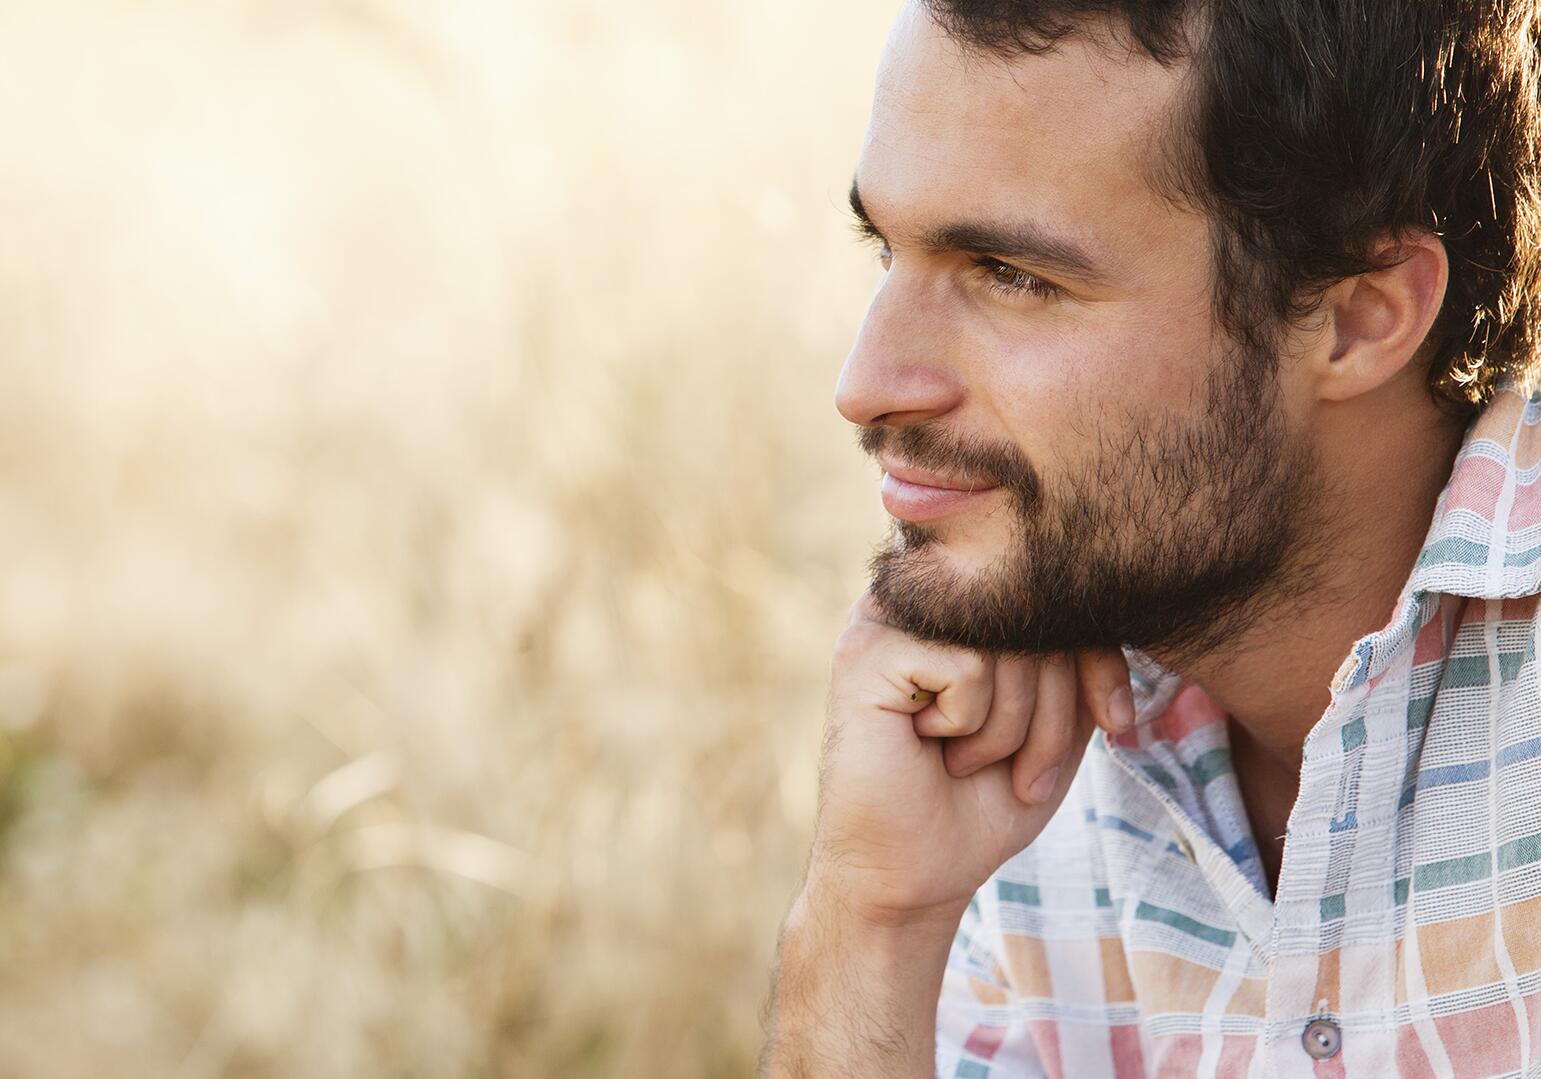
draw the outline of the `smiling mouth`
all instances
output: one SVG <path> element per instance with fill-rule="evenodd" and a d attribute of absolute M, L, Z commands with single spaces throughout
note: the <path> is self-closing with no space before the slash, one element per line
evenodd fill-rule
<path fill-rule="evenodd" d="M 949 477 L 922 469 L 897 464 L 879 456 L 878 461 L 886 475 L 898 481 L 912 486 L 951 491 L 974 492 L 981 492 L 993 489 L 999 484 L 985 480 Z"/>
<path fill-rule="evenodd" d="M 939 519 L 959 511 L 999 490 L 998 485 L 977 483 L 973 485 L 953 486 L 960 481 L 942 480 L 950 486 L 942 486 L 937 483 L 917 482 L 914 477 L 921 474 L 930 480 L 934 477 L 912 470 L 885 471 L 881 486 L 881 495 L 885 508 L 892 517 L 915 523 L 922 523 Z"/>

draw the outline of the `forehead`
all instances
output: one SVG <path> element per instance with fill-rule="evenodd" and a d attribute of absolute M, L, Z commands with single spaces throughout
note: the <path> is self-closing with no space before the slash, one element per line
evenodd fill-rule
<path fill-rule="evenodd" d="M 890 37 L 880 69 L 871 122 L 856 176 L 867 208 L 884 230 L 929 227 L 939 219 L 966 216 L 989 220 L 1040 218 L 1100 250 L 1119 250 L 1121 241 L 1148 231 L 1174 210 L 1150 182 L 1169 147 L 1170 111 L 1179 103 L 1185 66 L 1166 67 L 1107 33 L 1072 34 L 1049 52 L 1007 59 L 969 54 L 943 32 L 916 2 L 907 5 Z"/>

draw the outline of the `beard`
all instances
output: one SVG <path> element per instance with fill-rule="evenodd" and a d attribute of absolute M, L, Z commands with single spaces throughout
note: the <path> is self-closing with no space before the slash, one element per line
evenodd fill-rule
<path fill-rule="evenodd" d="M 873 427 L 862 430 L 859 444 L 871 455 L 885 450 L 915 467 L 992 482 L 1007 493 L 1011 525 L 1008 546 L 989 568 L 966 575 L 949 566 L 935 529 L 901 520 L 870 563 L 871 593 L 893 625 L 920 639 L 989 653 L 1025 655 L 1126 646 L 1180 664 L 1208 654 L 1245 631 L 1261 613 L 1283 609 L 1308 593 L 1333 535 L 1313 510 L 1322 502 L 1322 472 L 1309 445 L 1292 441 L 1278 398 L 1277 365 L 1271 358 L 1239 351 L 1223 356 L 1204 383 L 1204 407 L 1193 415 L 1139 418 L 1123 431 L 1099 433 L 1097 457 L 1063 479 L 1047 484 L 1015 445 L 955 441 L 934 421 L 901 428 Z"/>

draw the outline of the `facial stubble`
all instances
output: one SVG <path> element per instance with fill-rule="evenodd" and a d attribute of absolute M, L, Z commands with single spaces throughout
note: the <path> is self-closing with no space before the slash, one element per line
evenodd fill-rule
<path fill-rule="evenodd" d="M 1124 645 L 1171 661 L 1208 655 L 1250 627 L 1264 613 L 1294 603 L 1308 592 L 1330 542 L 1330 530 L 1315 512 L 1321 501 L 1321 471 L 1309 446 L 1291 438 L 1280 404 L 1274 363 L 1233 353 L 1217 362 L 1191 412 L 1137 417 L 1120 432 L 1100 431 L 1097 455 L 1080 469 L 1049 485 L 1014 445 L 955 441 L 936 420 L 904 428 L 866 428 L 860 445 L 871 454 L 884 450 L 913 465 L 999 484 L 1010 498 L 1010 537 L 1000 557 L 986 569 L 965 574 L 949 566 L 944 541 L 935 528 L 900 521 L 870 563 L 871 591 L 891 622 L 920 639 L 992 653 L 1033 655 Z"/>

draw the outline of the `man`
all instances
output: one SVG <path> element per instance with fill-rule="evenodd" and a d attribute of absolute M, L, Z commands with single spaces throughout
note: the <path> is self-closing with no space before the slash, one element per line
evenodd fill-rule
<path fill-rule="evenodd" d="M 1540 113 L 1535 0 L 910 0 L 888 43 L 851 203 L 888 271 L 841 377 L 836 404 L 884 470 L 883 499 L 897 525 L 836 649 L 816 835 L 803 888 L 785 924 L 763 1072 L 770 1076 L 1491 1075 L 1541 1074 L 1541 708 L 1535 660 L 1541 568 L 1541 396 L 1528 396 L 1541 317 Z"/>

